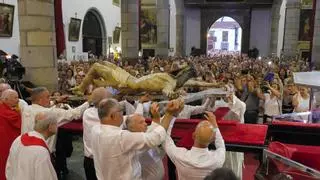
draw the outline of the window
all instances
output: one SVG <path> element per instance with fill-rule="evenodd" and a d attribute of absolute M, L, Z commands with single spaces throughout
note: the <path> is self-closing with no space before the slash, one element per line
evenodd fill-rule
<path fill-rule="evenodd" d="M 223 31 L 222 36 L 222 41 L 228 42 L 228 31 Z"/>

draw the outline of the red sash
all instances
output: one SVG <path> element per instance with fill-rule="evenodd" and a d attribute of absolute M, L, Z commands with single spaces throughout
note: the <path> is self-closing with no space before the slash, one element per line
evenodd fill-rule
<path fill-rule="evenodd" d="M 24 146 L 41 146 L 47 149 L 50 155 L 50 153 L 49 149 L 45 141 L 37 137 L 31 136 L 30 136 L 26 133 L 21 136 L 21 141 Z"/>

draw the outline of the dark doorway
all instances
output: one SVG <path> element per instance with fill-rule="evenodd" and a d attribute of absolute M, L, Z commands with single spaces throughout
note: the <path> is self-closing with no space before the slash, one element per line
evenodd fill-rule
<path fill-rule="evenodd" d="M 87 13 L 84 18 L 83 27 L 83 52 L 90 52 L 96 56 L 101 56 L 103 52 L 103 47 L 102 49 L 103 43 L 103 33 L 100 22 L 95 12 L 89 11 Z"/>

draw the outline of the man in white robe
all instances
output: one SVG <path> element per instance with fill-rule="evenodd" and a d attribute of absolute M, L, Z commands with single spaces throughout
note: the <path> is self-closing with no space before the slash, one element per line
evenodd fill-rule
<path fill-rule="evenodd" d="M 223 99 L 220 100 L 215 102 L 215 104 L 214 109 L 218 109 L 220 107 L 227 107 L 229 108 L 229 112 L 227 113 L 223 119 L 228 120 L 237 120 L 241 122 L 239 123 L 244 123 L 244 116 L 246 109 L 246 104 L 239 99 L 235 95 L 232 91 L 229 91 L 226 101 Z M 226 153 L 226 157 L 224 165 L 224 167 L 232 169 L 235 174 L 241 179 L 242 179 L 242 172 L 244 157 L 244 153 L 240 152 L 235 152 L 227 151 Z"/>
<path fill-rule="evenodd" d="M 202 121 L 198 124 L 194 133 L 193 132 L 194 144 L 190 151 L 185 148 L 176 147 L 169 133 L 163 145 L 163 146 L 167 154 L 176 167 L 178 174 L 179 180 L 203 180 L 209 173 L 215 169 L 222 167 L 225 160 L 225 153 L 226 151 L 224 141 L 218 128 L 215 117 L 211 112 L 206 112 L 206 116 L 207 120 Z M 216 150 L 209 150 L 208 145 L 213 141 L 215 141 Z"/>
<path fill-rule="evenodd" d="M 235 174 L 236 174 L 238 178 L 242 179 L 242 172 L 244 157 L 244 153 L 240 152 L 235 152 L 227 151 L 226 154 L 226 158 L 225 162 L 224 167 L 232 169 Z M 237 119 L 229 119 L 225 118 L 225 119 L 230 120 L 238 120 L 241 122 L 239 123 L 244 123 L 244 114 L 246 110 L 246 104 L 243 102 L 232 93 L 228 95 L 228 102 L 227 107 L 229 107 L 231 112 L 235 113 L 239 118 Z"/>
<path fill-rule="evenodd" d="M 93 127 L 99 125 L 100 125 L 100 120 L 98 114 L 98 106 L 101 101 L 106 98 L 110 98 L 113 96 L 109 91 L 102 87 L 98 88 L 97 88 L 92 92 L 91 99 L 93 106 L 85 110 L 83 114 L 83 132 L 84 154 L 85 155 L 84 162 L 84 167 L 87 180 L 93 180 L 97 179 L 95 170 L 91 145 L 91 132 Z M 135 109 L 135 113 L 139 114 L 143 114 L 143 108 L 142 103 L 139 103 L 136 110 Z M 121 105 L 123 109 L 127 106 L 126 103 L 121 104 Z M 144 97 L 141 97 L 140 102 L 144 102 Z M 126 116 L 122 118 L 126 119 Z M 135 108 L 131 105 L 133 109 Z"/>
<path fill-rule="evenodd" d="M 87 102 L 76 108 L 68 110 L 66 110 L 54 107 L 50 108 L 50 94 L 48 90 L 46 88 L 42 87 L 37 87 L 39 88 L 34 88 L 32 91 L 32 105 L 28 105 L 30 106 L 24 108 L 22 112 L 22 122 L 21 133 L 23 134 L 25 133 L 33 130 L 35 115 L 41 112 L 43 112 L 50 111 L 54 113 L 57 119 L 57 121 L 58 127 L 63 125 L 68 122 L 77 119 L 79 119 L 84 111 L 89 107 L 89 103 Z M 55 152 L 55 147 L 56 137 L 54 134 L 53 136 L 47 139 L 47 142 L 49 147 L 50 153 Z"/>
<path fill-rule="evenodd" d="M 144 180 L 162 180 L 164 176 L 164 172 L 165 172 L 162 160 L 165 155 L 165 154 L 164 150 L 160 147 L 155 147 L 151 149 L 147 149 L 144 151 L 140 151 L 139 154 L 139 159 L 141 166 L 141 178 Z M 133 115 L 128 117 L 126 123 L 127 129 L 131 132 L 152 132 L 156 127 L 158 127 L 153 124 L 148 127 L 146 123 L 144 118 L 140 115 L 136 114 Z M 157 103 L 153 103 L 151 106 L 151 114 L 153 119 L 158 119 L 160 123 L 159 105 Z"/>
<path fill-rule="evenodd" d="M 48 138 L 55 134 L 57 130 L 57 125 L 55 113 L 49 112 L 41 113 L 36 115 L 35 120 L 34 131 L 29 132 L 22 135 L 17 138 L 12 144 L 6 166 L 6 176 L 7 180 L 23 180 L 21 179 L 30 180 L 57 180 L 57 176 L 54 168 L 52 164 L 49 150 L 46 141 Z"/>
<path fill-rule="evenodd" d="M 100 180 L 107 180 L 128 179 L 132 180 L 141 179 L 141 167 L 137 153 L 142 150 L 156 147 L 162 143 L 165 138 L 167 129 L 172 118 L 172 114 L 178 110 L 179 105 L 177 101 L 169 103 L 166 113 L 161 123 L 153 121 L 152 125 L 156 126 L 153 131 L 145 133 L 140 132 L 134 133 L 124 130 L 120 127 L 123 122 L 123 119 L 119 105 L 117 101 L 113 99 L 106 99 L 99 103 L 98 114 L 102 125 L 93 127 L 91 143 L 97 178 Z"/>

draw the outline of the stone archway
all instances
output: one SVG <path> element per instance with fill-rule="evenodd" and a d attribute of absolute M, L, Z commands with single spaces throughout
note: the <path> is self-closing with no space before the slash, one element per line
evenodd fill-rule
<path fill-rule="evenodd" d="M 105 24 L 103 18 L 99 12 L 94 8 L 90 8 L 92 9 L 89 9 L 84 17 L 83 25 L 82 29 L 83 45 L 83 52 L 90 52 L 95 55 L 97 56 L 101 56 L 106 54 L 106 46 L 107 48 L 106 41 L 106 31 Z"/>
<path fill-rule="evenodd" d="M 251 10 L 249 9 L 221 9 L 211 8 L 207 8 L 205 9 L 201 9 L 201 36 L 200 40 L 202 53 L 206 53 L 207 37 L 207 33 L 212 24 L 217 21 L 220 17 L 227 16 L 232 18 L 239 23 L 239 24 L 242 28 L 242 39 L 241 52 L 243 53 L 247 53 L 249 49 L 250 37 L 250 30 L 251 14 Z"/>

